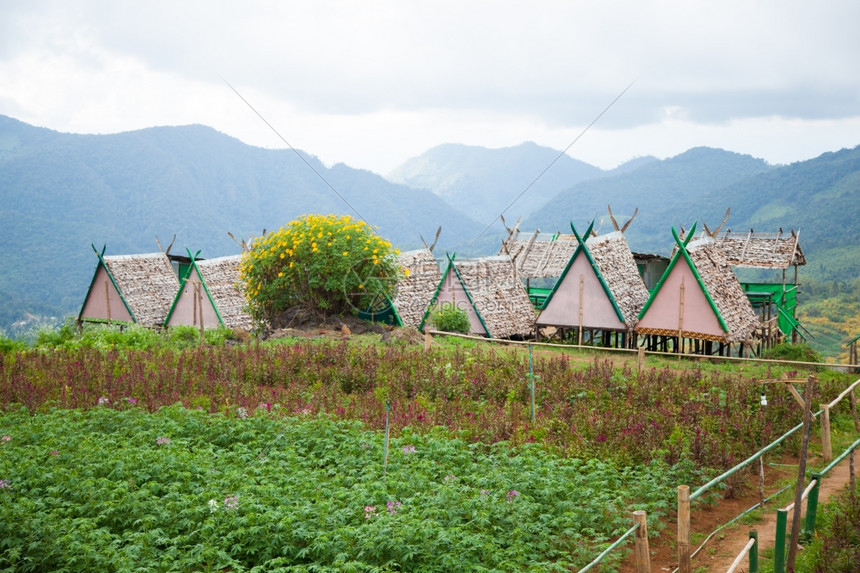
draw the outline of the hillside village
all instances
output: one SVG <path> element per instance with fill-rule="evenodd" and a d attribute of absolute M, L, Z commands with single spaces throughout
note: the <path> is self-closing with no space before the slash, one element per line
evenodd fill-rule
<path fill-rule="evenodd" d="M 458 258 L 456 254 L 434 255 L 433 246 L 397 254 L 399 267 L 405 271 L 384 304 L 356 311 L 360 318 L 425 332 L 433 329 L 430 311 L 447 302 L 466 312 L 469 322 L 468 334 L 491 338 L 554 341 L 630 349 L 641 347 L 651 351 L 749 357 L 785 341 L 804 341 L 807 331 L 797 318 L 797 268 L 807 264 L 797 232 L 758 233 L 751 230 L 745 234 L 722 231 L 730 212 L 716 228 L 672 230 L 675 247 L 670 257 L 634 252 L 624 237 L 636 214 L 621 226 L 608 208 L 614 231 L 598 235 L 593 222 L 582 234 L 571 224 L 571 234 L 521 233 L 518 220 L 494 257 Z M 242 255 L 206 259 L 188 250 L 186 256 L 172 255 L 169 250 L 151 254 L 108 255 L 93 248 L 98 261 L 78 318 L 79 323 L 138 324 L 153 328 L 186 325 L 207 329 L 271 330 L 271 325 L 253 323 L 238 273 Z M 765 269 L 775 273 L 770 282 L 741 282 L 734 273 L 737 268 Z"/>
<path fill-rule="evenodd" d="M 0 128 L 4 135 L 0 189 L 19 190 L 7 199 L 4 268 L 15 270 L 0 275 L 0 326 L 7 335 L 24 336 L 38 324 L 80 315 L 82 301 L 94 283 L 91 244 L 109 245 L 106 262 L 112 257 L 152 252 L 153 236 L 177 233 L 183 259 L 211 260 L 237 256 L 236 244 L 228 238 L 228 230 L 247 237 L 303 213 L 348 212 L 345 201 L 403 251 L 422 254 L 422 239 L 443 225 L 445 231 L 432 254 L 440 277 L 423 278 L 425 290 L 436 291 L 451 254 L 456 269 L 473 259 L 510 256 L 536 314 L 580 245 L 569 225 L 584 229 L 593 222 L 593 235 L 608 236 L 614 233 L 608 203 L 619 219 L 639 213 L 622 235 L 650 296 L 679 247 L 671 233 L 700 222 L 686 253 L 692 261 L 703 237 L 731 204 L 731 220 L 719 226 L 718 242 L 758 318 L 757 334 L 733 334 L 730 341 L 713 329 L 704 334 L 674 323 L 649 326 L 649 348 L 674 349 L 678 331 L 709 335 L 678 346 L 720 349 L 720 344 L 762 349 L 783 337 L 803 341 L 832 357 L 848 358 L 850 341 L 858 336 L 857 265 L 856 191 L 852 182 L 860 168 L 860 149 L 845 150 L 784 167 L 720 149 L 696 148 L 670 159 L 641 158 L 607 172 L 564 156 L 523 195 L 531 174 L 522 172 L 522 165 L 545 165 L 559 153 L 530 143 L 500 150 L 443 145 L 386 177 L 340 165 L 328 167 L 308 155 L 312 170 L 292 153 L 256 149 L 203 126 L 155 128 L 117 135 L 73 137 L 1 117 Z M 572 337 L 590 344 L 629 345 L 643 295 L 629 269 L 620 275 L 601 267 L 596 292 L 619 307 L 624 327 L 600 322 L 589 328 L 590 318 L 551 318 L 516 336 Z M 421 324 L 426 307 L 406 284 L 394 305 L 405 324 Z M 199 276 L 218 271 L 201 268 L 184 288 L 183 300 L 211 294 L 214 278 L 199 280 Z M 719 287 L 711 286 L 705 299 L 719 331 L 733 311 L 720 309 Z M 564 299 L 575 305 L 575 268 L 549 302 L 553 313 Z M 175 297 L 183 277 L 177 267 L 164 313 L 177 306 L 172 322 L 191 315 Z M 523 214 L 514 228 L 481 219 L 482 213 Z M 600 255 L 600 246 L 590 243 L 574 267 Z M 668 301 L 654 301 L 646 325 L 668 309 Z M 600 242 L 611 257 L 625 251 L 615 239 Z M 125 305 L 120 296 L 110 302 L 112 321 Z M 697 270 L 688 280 L 728 274 Z M 683 251 L 673 266 L 691 268 Z M 451 154 L 469 157 L 467 162 L 451 162 Z M 803 241 L 795 262 L 790 253 Z M 231 312 L 219 310 L 204 322 Z M 424 263 L 400 262 L 405 269 Z"/>

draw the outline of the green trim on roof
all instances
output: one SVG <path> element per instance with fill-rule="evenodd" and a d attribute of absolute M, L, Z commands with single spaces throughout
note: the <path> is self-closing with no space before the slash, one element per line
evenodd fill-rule
<path fill-rule="evenodd" d="M 860 335 L 859 335 L 856 337 L 848 342 L 846 346 L 849 346 L 854 343 L 860 340 Z"/>
<path fill-rule="evenodd" d="M 197 276 L 202 284 L 207 297 L 215 313 L 221 327 L 227 328 L 214 301 L 204 278 L 197 265 L 196 258 L 202 252 L 199 250 L 193 255 L 188 247 L 186 250 L 189 256 L 191 263 L 186 273 L 180 280 L 180 287 L 162 325 L 167 327 L 169 321 L 182 294 L 186 284 L 191 274 L 192 269 L 196 272 Z"/>
<path fill-rule="evenodd" d="M 582 237 L 588 237 L 591 233 L 594 223 L 593 219 L 583 236 L 580 236 L 574 226 L 573 222 L 570 223 L 571 229 L 578 242 L 577 248 L 565 267 L 561 275 L 554 285 L 551 293 L 547 297 L 541 310 L 545 310 L 556 291 L 562 283 L 573 263 L 582 251 L 585 254 L 586 258 L 599 281 L 612 306 L 620 322 L 627 324 L 614 296 L 588 248 L 585 241 Z"/>
<path fill-rule="evenodd" d="M 718 320 L 720 325 L 724 332 L 728 333 L 729 329 L 726 323 L 718 309 L 702 279 L 686 248 L 695 229 L 695 224 L 694 224 L 688 237 L 682 242 L 679 237 L 677 232 L 673 226 L 672 232 L 680 251 L 688 264 L 701 290 Z"/>
<path fill-rule="evenodd" d="M 665 282 L 670 275 L 680 255 L 677 251 L 672 257 L 668 265 L 661 278 L 652 290 L 648 300 L 640 312 L 638 318 L 640 320 L 642 319 Z M 696 225 L 695 222 L 689 235 L 690 237 L 695 230 Z M 672 228 L 673 233 L 676 231 Z"/>
<path fill-rule="evenodd" d="M 418 330 L 422 331 L 428 316 L 437 301 L 438 296 L 450 268 L 453 263 L 453 259 L 456 255 L 456 251 L 451 257 L 446 252 L 446 256 L 449 262 L 441 278 L 426 310 L 418 326 Z"/>
<path fill-rule="evenodd" d="M 570 223 L 571 229 L 578 242 L 577 248 L 569 260 L 562 273 L 544 302 L 540 310 L 545 310 L 557 290 L 563 281 L 572 265 L 581 252 L 584 253 L 593 271 L 597 277 L 605 293 L 609 299 L 621 323 L 627 324 L 615 298 L 592 256 L 583 237 L 587 237 L 591 234 L 594 223 L 593 219 L 583 236 L 580 236 L 577 232 L 572 221 Z"/>
<path fill-rule="evenodd" d="M 620 322 L 626 324 L 624 317 L 607 282 L 606 282 L 586 244 L 586 240 L 579 236 L 574 227 L 571 221 L 571 228 L 578 241 L 581 245 L 586 256 L 590 264 L 612 305 Z M 588 237 L 591 232 L 594 223 L 593 221 L 587 230 L 584 237 Z"/>
<path fill-rule="evenodd" d="M 678 247 L 662 277 L 653 290 L 647 302 L 637 317 L 641 320 L 662 288 L 665 282 L 673 270 L 679 258 L 683 257 L 688 266 L 691 270 L 702 292 L 706 298 L 720 325 L 724 332 L 730 332 L 724 320 L 716 306 L 695 265 L 690 258 L 686 248 L 687 244 L 691 241 L 696 229 L 697 223 L 694 223 L 685 239 L 681 240 L 676 229 L 672 227 L 672 233 Z"/>
<path fill-rule="evenodd" d="M 198 250 L 196 254 L 192 255 L 189 249 L 186 249 L 189 255 L 193 266 L 201 283 L 219 322 L 222 327 L 226 327 L 207 285 L 205 279 L 197 266 L 196 257 L 202 252 Z M 190 270 L 188 274 L 190 277 Z"/>
<path fill-rule="evenodd" d="M 473 299 L 456 266 L 452 261 L 453 269 L 469 301 L 488 337 L 492 339 L 493 337 Z"/>
<path fill-rule="evenodd" d="M 492 334 L 486 324 L 472 297 L 455 264 L 454 263 L 456 252 L 452 255 L 446 255 L 449 262 L 437 288 L 424 315 L 419 326 L 419 330 L 423 329 L 424 325 L 429 314 L 437 301 L 438 295 L 445 281 L 449 271 L 453 269 L 454 272 L 469 301 L 488 337 L 493 338 Z"/>
<path fill-rule="evenodd" d="M 105 261 L 103 256 L 106 249 L 106 245 L 104 245 L 101 253 L 95 248 L 94 244 L 90 244 L 99 259 L 99 265 L 104 268 L 126 309 L 132 319 L 132 323 L 137 323 L 137 319 L 128 304 L 123 294 Z M 83 320 L 82 315 L 85 305 L 92 291 L 98 272 L 98 265 L 92 278 L 92 280 L 80 312 L 78 319 L 82 321 Z M 112 318 L 110 322 L 128 322 L 118 320 L 114 321 Z"/>

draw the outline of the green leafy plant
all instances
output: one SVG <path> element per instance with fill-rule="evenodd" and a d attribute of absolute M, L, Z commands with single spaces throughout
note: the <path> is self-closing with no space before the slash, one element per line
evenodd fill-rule
<path fill-rule="evenodd" d="M 783 343 L 762 351 L 762 358 L 768 359 L 792 361 L 811 362 L 819 363 L 824 361 L 822 356 L 808 345 L 803 343 Z"/>
<path fill-rule="evenodd" d="M 512 451 L 505 445 L 477 447 L 441 434 L 404 433 L 390 442 L 387 473 L 383 475 L 384 436 L 353 421 L 336 421 L 324 416 L 282 419 L 277 411 L 256 410 L 241 418 L 170 406 L 151 413 L 138 406 L 122 410 L 100 407 L 84 411 L 53 410 L 39 415 L 17 407 L 0 414 L 0 570 L 102 571 L 125 570 L 131 562 L 140 570 L 219 571 L 281 570 L 298 571 L 568 571 L 581 568 L 612 539 L 629 527 L 628 499 L 644 499 L 636 505 L 648 512 L 652 527 L 659 531 L 658 516 L 671 506 L 677 473 L 664 465 L 619 468 L 607 461 L 557 457 L 532 444 Z M 617 551 L 608 557 L 608 570 L 624 556 Z"/>
<path fill-rule="evenodd" d="M 429 319 L 435 330 L 451 332 L 466 333 L 470 332 L 470 325 L 469 318 L 465 310 L 461 309 L 455 304 L 451 302 L 443 302 L 432 309 L 429 315 Z"/>
<path fill-rule="evenodd" d="M 393 293 L 399 269 L 396 258 L 399 251 L 391 249 L 391 244 L 382 238 L 368 225 L 349 216 L 321 215 L 306 215 L 291 222 L 285 227 L 255 240 L 243 258 L 240 269 L 240 275 L 253 317 L 258 320 L 271 320 L 280 313 L 295 306 L 303 306 L 328 313 L 341 314 L 356 309 L 364 309 Z"/>

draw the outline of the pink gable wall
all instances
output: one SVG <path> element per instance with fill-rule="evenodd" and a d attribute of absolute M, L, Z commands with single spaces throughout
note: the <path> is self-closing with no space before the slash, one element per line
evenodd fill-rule
<path fill-rule="evenodd" d="M 195 294 L 195 285 L 190 281 L 200 281 L 196 269 L 192 268 L 189 276 L 189 280 L 185 282 L 176 302 L 167 324 L 168 326 L 185 325 L 190 325 L 199 326 L 199 318 L 195 320 L 194 313 L 196 306 L 194 302 Z M 202 285 L 200 286 L 201 291 L 199 300 L 202 305 L 203 311 L 203 321 L 204 329 L 216 328 L 221 326 L 214 308 Z M 199 316 L 199 307 L 197 310 Z"/>
<path fill-rule="evenodd" d="M 719 337 L 726 335 L 714 312 L 697 282 L 695 277 L 685 260 L 681 259 L 676 264 L 649 307 L 646 313 L 636 327 L 640 329 L 653 329 L 678 330 L 680 309 L 680 287 L 683 280 L 684 288 L 684 307 L 683 332 L 707 334 Z"/>
<path fill-rule="evenodd" d="M 465 310 L 469 318 L 470 324 L 470 334 L 483 335 L 488 334 L 482 324 L 476 312 L 469 301 L 467 296 L 455 274 L 453 269 L 449 269 L 439 290 L 437 297 L 437 304 L 449 303 L 453 300 L 457 307 Z"/>
<path fill-rule="evenodd" d="M 620 321 L 609 298 L 584 253 L 580 251 L 546 308 L 540 314 L 537 321 L 538 325 L 545 325 L 575 327 L 579 327 L 580 287 L 580 276 L 583 280 L 583 328 L 626 330 L 626 325 Z"/>
<path fill-rule="evenodd" d="M 80 315 L 82 319 L 98 319 L 131 322 L 132 318 L 122 300 L 120 295 L 103 266 L 99 265 L 97 273 L 90 292 L 85 302 Z M 110 316 L 108 316 L 108 306 L 105 299 L 105 283 L 107 285 Z"/>

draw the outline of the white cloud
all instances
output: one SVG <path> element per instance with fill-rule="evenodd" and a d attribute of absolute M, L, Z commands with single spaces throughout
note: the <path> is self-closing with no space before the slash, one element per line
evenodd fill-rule
<path fill-rule="evenodd" d="M 860 82 L 855 61 L 860 39 L 853 29 L 860 20 L 860 4 L 852 1 L 760 3 L 735 0 L 724 2 L 459 2 L 180 2 L 117 3 L 92 0 L 73 3 L 50 1 L 17 3 L 0 7 L 0 113 L 62 131 L 105 133 L 159 125 L 203 123 L 255 145 L 280 147 L 284 145 L 220 79 L 227 79 L 291 144 L 325 160 L 383 172 L 437 144 L 450 141 L 498 148 L 529 140 L 561 150 L 632 80 L 637 83 L 571 150 L 571 154 L 606 168 L 639 155 L 670 156 L 696 145 L 718 146 L 778 162 L 794 161 L 860 142 L 852 139 L 860 116 Z"/>

